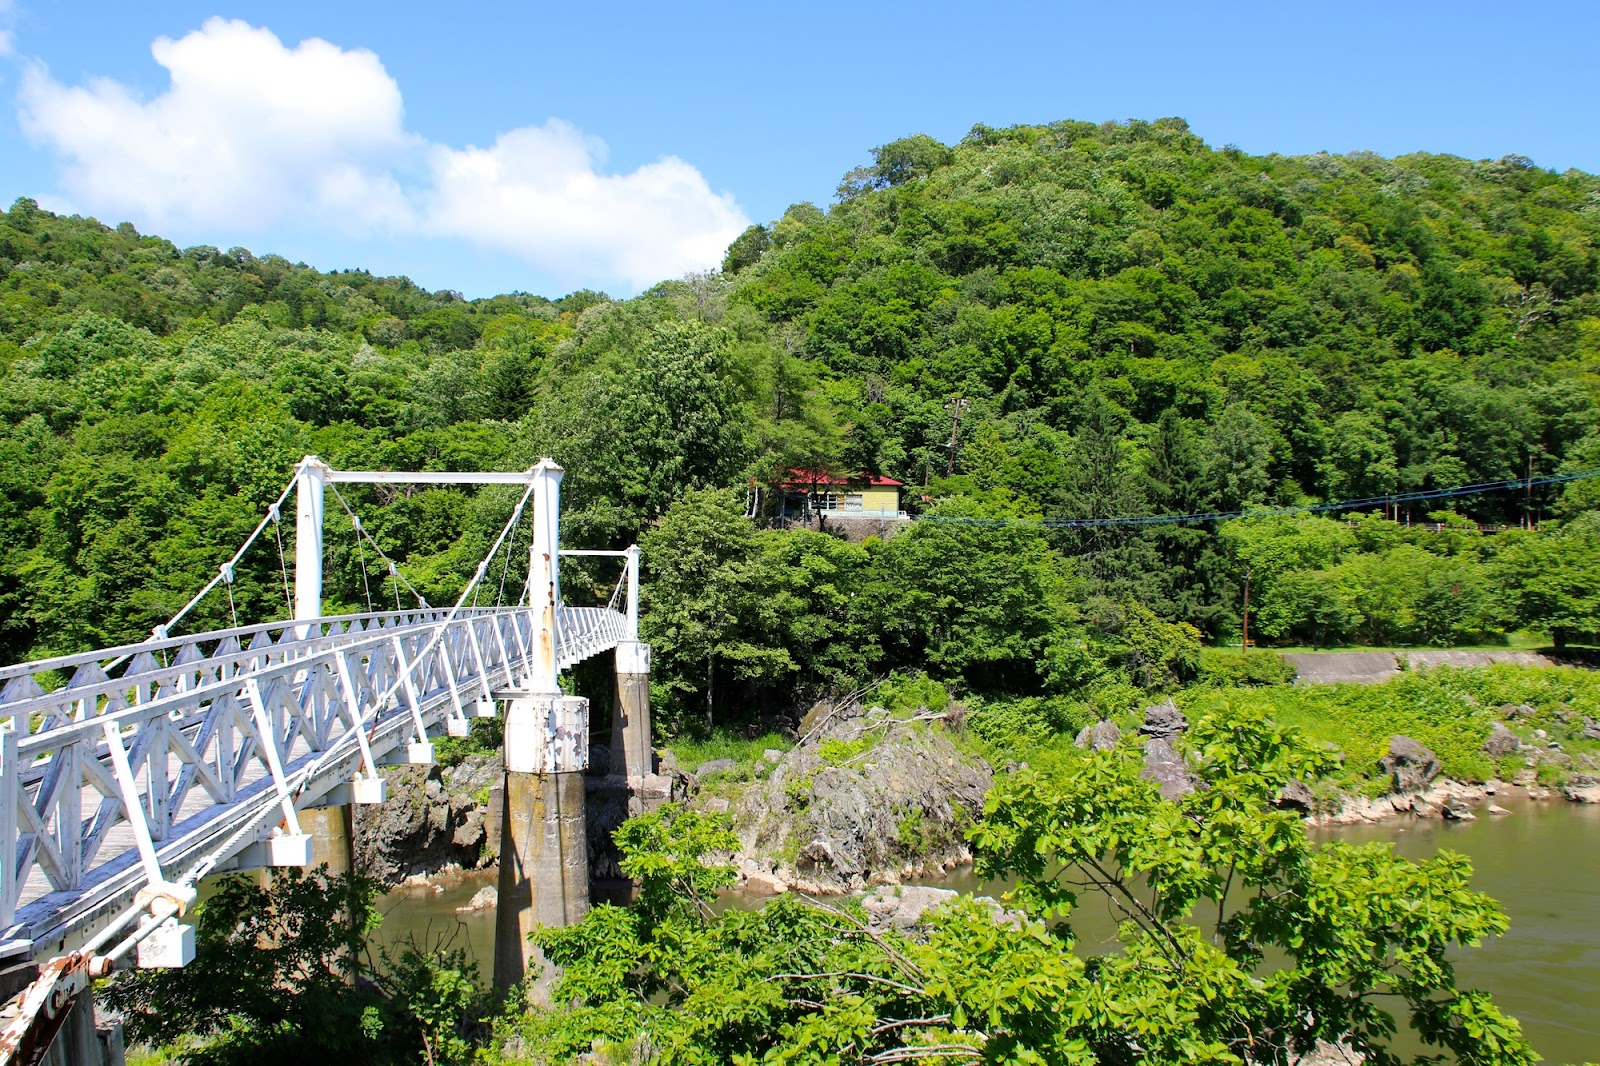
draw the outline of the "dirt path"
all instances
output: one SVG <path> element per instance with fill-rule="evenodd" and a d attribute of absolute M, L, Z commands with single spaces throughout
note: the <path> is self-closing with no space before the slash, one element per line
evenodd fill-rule
<path fill-rule="evenodd" d="M 1400 672 L 1399 658 L 1403 656 L 1412 669 L 1444 665 L 1464 667 L 1503 663 L 1539 666 L 1554 666 L 1555 662 L 1541 654 L 1529 651 L 1501 650 L 1470 651 L 1429 649 L 1388 651 L 1290 653 L 1281 656 L 1298 670 L 1297 683 L 1305 684 L 1346 682 L 1351 683 L 1379 683 L 1395 676 Z"/>

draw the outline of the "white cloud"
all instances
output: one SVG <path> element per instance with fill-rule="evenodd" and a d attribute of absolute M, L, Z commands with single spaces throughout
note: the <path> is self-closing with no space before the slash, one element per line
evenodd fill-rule
<path fill-rule="evenodd" d="M 170 72 L 171 88 L 145 102 L 117 82 L 100 78 L 83 87 L 61 86 L 38 64 L 27 69 L 22 82 L 20 121 L 29 138 L 54 150 L 65 160 L 63 183 L 68 195 L 99 214 L 128 213 L 147 225 L 235 226 L 258 230 L 311 213 L 318 224 L 342 223 L 360 228 L 403 221 L 406 203 L 385 165 L 408 148 L 400 90 L 373 52 L 345 51 L 315 37 L 288 49 L 270 31 L 215 17 L 181 39 L 159 38 L 152 47 L 153 58 Z"/>
<path fill-rule="evenodd" d="M 604 144 L 559 120 L 506 132 L 488 149 L 430 144 L 405 130 L 401 90 L 372 51 L 344 49 L 315 37 L 288 48 L 269 30 L 215 17 L 177 41 L 160 37 L 152 47 L 153 58 L 170 73 L 170 87 L 150 100 L 141 99 L 119 82 L 100 78 L 80 87 L 59 85 L 38 63 L 24 71 L 19 119 L 29 138 L 61 157 L 63 191 L 83 211 L 136 221 L 142 228 L 255 233 L 268 236 L 278 228 L 337 228 L 349 234 L 459 238 L 512 255 L 565 284 L 621 281 L 634 288 L 714 265 L 747 221 L 730 196 L 715 194 L 694 166 L 671 156 L 623 175 L 603 173 Z"/>
<path fill-rule="evenodd" d="M 14 54 L 14 32 L 7 30 L 0 30 L 0 58 L 8 57 Z M 3 13 L 5 9 L 2 3 L 0 6 L 0 13 Z"/>
<path fill-rule="evenodd" d="M 564 122 L 553 119 L 541 127 L 524 127 L 503 135 L 489 149 L 436 147 L 432 153 L 433 187 L 424 202 L 426 225 L 436 233 L 468 238 L 481 245 L 516 254 L 545 273 L 612 274 L 636 288 L 718 263 L 729 242 L 749 223 L 730 196 L 713 194 L 699 170 L 672 156 L 620 176 L 598 172 L 605 146 Z"/>

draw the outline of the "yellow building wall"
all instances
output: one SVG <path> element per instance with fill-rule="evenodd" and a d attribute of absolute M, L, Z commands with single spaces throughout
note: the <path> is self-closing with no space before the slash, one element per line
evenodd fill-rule
<path fill-rule="evenodd" d="M 899 493 L 894 487 L 873 487 L 864 489 L 859 493 L 862 497 L 862 509 L 868 511 L 880 511 L 894 513 L 899 510 Z"/>

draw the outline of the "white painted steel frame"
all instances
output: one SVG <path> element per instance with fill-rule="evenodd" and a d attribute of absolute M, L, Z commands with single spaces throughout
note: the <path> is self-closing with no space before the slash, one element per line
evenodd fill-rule
<path fill-rule="evenodd" d="M 386 761 L 431 734 L 465 731 L 464 705 L 479 707 L 506 689 L 526 688 L 534 673 L 535 611 L 522 607 L 450 611 L 436 609 L 286 622 L 176 638 L 0 668 L 0 857 L 0 929 L 0 955 L 46 957 L 72 950 L 121 915 L 158 871 L 165 882 L 183 882 L 242 861 L 280 827 L 294 832 L 293 808 L 309 806 Z M 558 670 L 616 647 L 631 631 L 627 614 L 602 608 L 561 608 L 556 617 Z M 64 676 L 68 684 L 48 692 L 45 680 Z"/>

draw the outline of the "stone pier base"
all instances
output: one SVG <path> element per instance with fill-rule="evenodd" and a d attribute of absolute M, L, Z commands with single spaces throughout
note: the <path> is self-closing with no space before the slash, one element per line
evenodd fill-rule
<path fill-rule="evenodd" d="M 653 771 L 653 753 L 649 709 L 648 645 L 633 645 L 645 649 L 642 657 L 647 669 L 623 670 L 624 665 L 633 666 L 637 663 L 625 663 L 624 645 L 617 649 L 618 669 L 616 677 L 617 692 L 612 721 L 610 774 L 635 782 Z M 627 658 L 637 658 L 637 654 L 628 654 Z"/>
<path fill-rule="evenodd" d="M 538 774 L 507 771 L 503 793 L 494 970 L 495 988 L 508 989 L 520 984 L 532 971 L 541 971 L 530 993 L 535 1002 L 546 1002 L 554 976 L 538 948 L 527 937 L 538 925 L 567 926 L 579 921 L 589 908 L 589 880 L 584 773 L 578 772 Z"/>
<path fill-rule="evenodd" d="M 332 876 L 348 875 L 354 868 L 352 813 L 349 805 L 342 805 L 306 808 L 297 812 L 303 831 L 312 837 L 313 866 L 326 865 L 328 874 Z"/>

